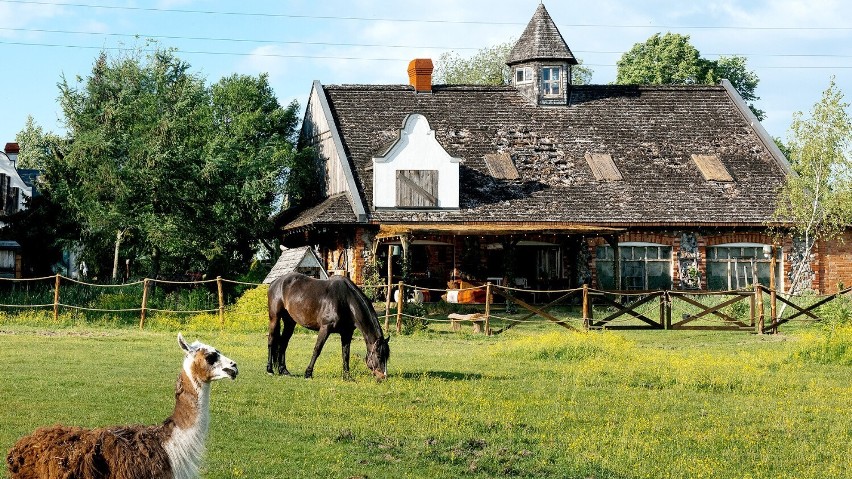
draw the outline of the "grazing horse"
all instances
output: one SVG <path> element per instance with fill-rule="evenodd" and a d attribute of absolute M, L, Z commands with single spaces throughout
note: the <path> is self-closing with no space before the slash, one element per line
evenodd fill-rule
<path fill-rule="evenodd" d="M 387 374 L 387 362 L 390 352 L 388 344 L 389 338 L 384 338 L 378 318 L 368 299 L 352 281 L 342 276 L 334 276 L 327 280 L 315 279 L 293 271 L 271 282 L 268 293 L 268 306 L 269 316 L 267 372 L 272 375 L 276 364 L 280 375 L 289 375 L 285 360 L 286 349 L 297 323 L 309 329 L 319 331 L 311 360 L 305 372 L 305 378 L 311 378 L 315 363 L 330 333 L 337 333 L 341 337 L 344 378 L 349 378 L 349 365 L 350 345 L 355 327 L 362 333 L 367 347 L 366 364 L 376 378 L 383 381 Z M 279 330 L 283 321 L 283 333 Z"/>

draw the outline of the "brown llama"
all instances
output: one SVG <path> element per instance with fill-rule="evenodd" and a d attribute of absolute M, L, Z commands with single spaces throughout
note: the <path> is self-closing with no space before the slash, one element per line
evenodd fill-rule
<path fill-rule="evenodd" d="M 225 378 L 233 379 L 239 374 L 236 363 L 218 352 L 215 348 L 196 341 L 189 346 L 178 333 L 178 344 L 186 352 L 176 386 L 174 412 L 162 424 L 151 426 L 131 425 L 92 429 L 60 425 L 40 428 L 31 434 L 20 439 L 12 448 L 6 458 L 11 479 L 196 479 L 203 456 L 209 421 L 209 403 L 210 385 L 212 381 Z"/>

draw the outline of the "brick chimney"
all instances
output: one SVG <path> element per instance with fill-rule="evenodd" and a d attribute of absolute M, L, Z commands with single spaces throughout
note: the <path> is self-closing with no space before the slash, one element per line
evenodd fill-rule
<path fill-rule="evenodd" d="M 428 59 L 414 59 L 409 63 L 408 70 L 410 84 L 414 87 L 416 92 L 420 93 L 422 92 L 427 93 L 432 91 L 432 79 L 433 65 L 432 60 L 427 58 Z"/>
<path fill-rule="evenodd" d="M 18 157 L 19 151 L 19 147 L 18 143 L 14 142 L 10 142 L 5 144 L 4 151 L 12 163 L 15 167 Z"/>

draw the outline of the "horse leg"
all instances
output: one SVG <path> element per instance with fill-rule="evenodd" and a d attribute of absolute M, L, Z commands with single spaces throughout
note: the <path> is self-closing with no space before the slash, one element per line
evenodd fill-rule
<path fill-rule="evenodd" d="M 342 354 L 343 380 L 350 380 L 351 378 L 349 365 L 350 353 L 350 347 L 353 334 L 353 331 L 341 331 L 340 334 L 341 338 Z"/>
<path fill-rule="evenodd" d="M 312 378 L 313 371 L 315 363 L 328 337 L 329 333 L 328 327 L 324 326 L 319 329 L 317 340 L 314 348 L 313 355 L 305 373 L 305 379 Z"/>
<path fill-rule="evenodd" d="M 276 311 L 270 307 L 269 316 L 268 343 L 268 351 L 267 372 L 270 376 L 274 374 L 274 365 L 278 364 L 278 351 L 280 347 L 280 320 Z"/>
<path fill-rule="evenodd" d="M 280 375 L 290 375 L 290 373 L 286 366 L 286 350 L 295 328 L 296 323 L 289 315 L 285 315 L 283 323 L 283 331 L 278 351 L 278 363 L 279 369 L 278 371 Z"/>

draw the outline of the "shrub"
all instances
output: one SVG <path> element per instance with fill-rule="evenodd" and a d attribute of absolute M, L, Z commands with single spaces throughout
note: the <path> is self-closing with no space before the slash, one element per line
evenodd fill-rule
<path fill-rule="evenodd" d="M 792 356 L 794 360 L 824 364 L 852 365 L 852 324 L 847 323 L 833 326 L 825 329 L 824 333 L 807 333 L 799 336 L 800 344 Z"/>

